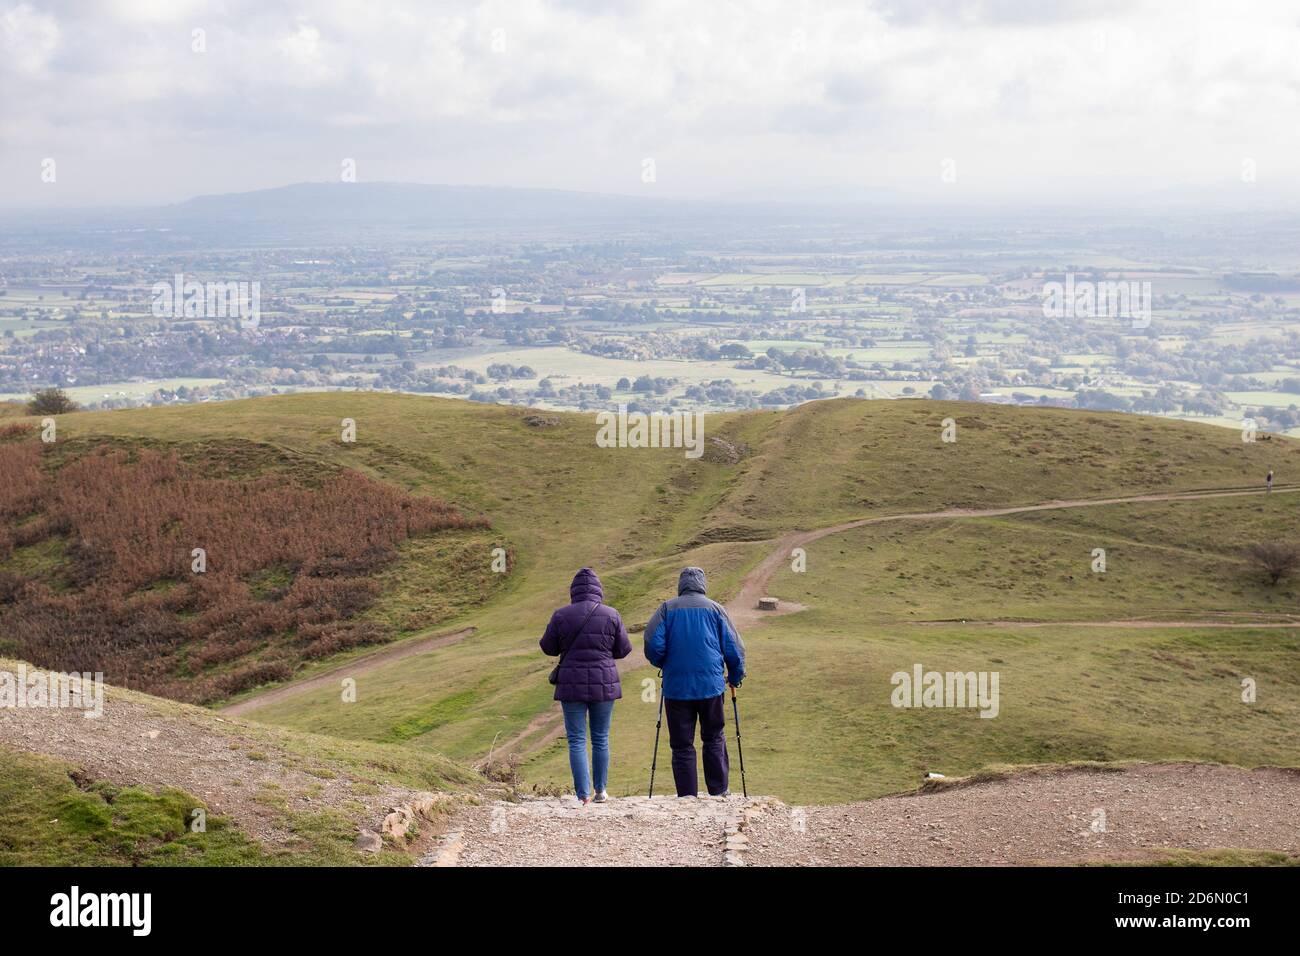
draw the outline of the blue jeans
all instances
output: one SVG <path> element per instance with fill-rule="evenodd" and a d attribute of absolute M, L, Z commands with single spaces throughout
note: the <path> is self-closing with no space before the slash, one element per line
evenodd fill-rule
<path fill-rule="evenodd" d="M 597 702 L 561 701 L 571 766 L 576 794 L 582 800 L 606 789 L 609 763 L 608 741 L 614 700 Z M 587 730 L 588 716 L 590 721 L 590 733 L 592 744 L 591 764 L 589 769 L 587 755 Z"/>

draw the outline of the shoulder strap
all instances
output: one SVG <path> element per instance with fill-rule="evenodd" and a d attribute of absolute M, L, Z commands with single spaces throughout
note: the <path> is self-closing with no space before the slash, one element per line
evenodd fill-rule
<path fill-rule="evenodd" d="M 573 633 L 570 644 L 570 650 L 573 643 L 593 614 L 595 610 L 601 606 L 601 602 L 597 601 L 593 607 L 588 613 L 579 626 Z M 565 656 L 568 650 L 561 650 L 560 658 L 557 664 L 562 664 Z"/>

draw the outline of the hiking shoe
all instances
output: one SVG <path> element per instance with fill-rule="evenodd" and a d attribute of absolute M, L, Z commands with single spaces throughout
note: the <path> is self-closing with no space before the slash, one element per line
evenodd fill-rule
<path fill-rule="evenodd" d="M 593 797 L 593 802 L 598 803 L 603 803 L 607 802 L 609 798 L 607 792 L 607 791 L 602 790 Z"/>
<path fill-rule="evenodd" d="M 592 797 L 589 796 L 579 797 L 580 804 L 585 807 L 587 805 L 592 801 Z"/>

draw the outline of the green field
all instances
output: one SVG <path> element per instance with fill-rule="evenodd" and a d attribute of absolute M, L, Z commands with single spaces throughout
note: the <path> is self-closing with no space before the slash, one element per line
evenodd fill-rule
<path fill-rule="evenodd" d="M 658 360 L 636 361 L 592 355 L 561 347 L 544 347 L 501 351 L 455 359 L 458 365 L 484 373 L 490 365 L 501 363 L 530 366 L 536 373 L 535 378 L 515 380 L 524 385 L 535 385 L 540 378 L 550 377 L 560 386 L 580 383 L 613 387 L 622 377 L 632 381 L 641 376 L 676 378 L 686 385 L 721 379 L 730 379 L 739 387 L 757 390 L 777 389 L 791 384 L 791 378 L 756 369 L 738 369 L 726 362 Z"/>
<path fill-rule="evenodd" d="M 181 387 L 195 388 L 222 384 L 223 380 L 211 378 L 173 378 L 90 386 L 76 386 L 63 389 L 77 404 L 87 404 L 122 398 L 134 400 L 140 400 L 161 389 L 173 391 Z M 31 396 L 26 393 L 0 393 L 0 401 L 25 400 Z"/>
<path fill-rule="evenodd" d="M 1246 392 L 1227 392 L 1227 397 L 1233 402 L 1240 405 L 1260 406 L 1270 408 L 1287 408 L 1300 404 L 1300 396 L 1292 392 L 1268 391 L 1250 391 Z"/>

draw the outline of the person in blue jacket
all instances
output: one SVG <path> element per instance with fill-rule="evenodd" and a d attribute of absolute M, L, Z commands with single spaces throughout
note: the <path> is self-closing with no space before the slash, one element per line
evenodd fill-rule
<path fill-rule="evenodd" d="M 698 796 L 696 753 L 694 743 L 696 722 L 700 725 L 705 781 L 710 796 L 728 795 L 729 758 L 726 745 L 724 696 L 727 685 L 739 687 L 745 675 L 745 647 L 723 607 L 706 596 L 706 578 L 703 569 L 688 566 L 679 573 L 678 597 L 661 604 L 645 628 L 644 654 L 650 663 L 663 671 L 662 694 L 668 723 L 673 775 L 679 797 Z"/>

